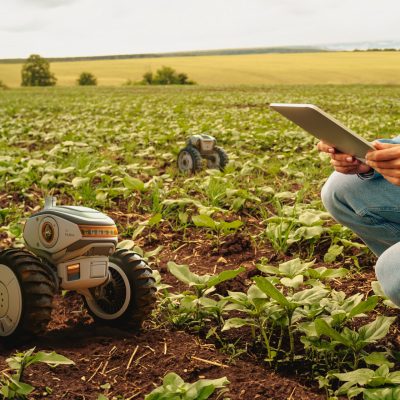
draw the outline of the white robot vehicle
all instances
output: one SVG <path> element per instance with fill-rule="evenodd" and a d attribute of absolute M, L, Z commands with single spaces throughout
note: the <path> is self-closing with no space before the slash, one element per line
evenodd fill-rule
<path fill-rule="evenodd" d="M 51 318 L 53 297 L 60 289 L 76 291 L 83 295 L 84 302 L 89 312 L 96 321 L 123 328 L 139 329 L 144 319 L 151 313 L 154 304 L 156 288 L 151 269 L 139 254 L 127 250 L 117 249 L 118 235 L 116 225 L 112 219 L 98 211 L 86 207 L 64 206 L 55 206 L 55 198 L 47 198 L 44 209 L 28 218 L 24 228 L 24 238 L 28 251 L 19 249 L 8 249 L 0 252 L 0 337 L 6 340 L 25 339 L 43 332 Z"/>
<path fill-rule="evenodd" d="M 217 144 L 216 140 L 213 136 L 205 134 L 193 135 L 187 139 L 185 148 L 181 149 L 178 155 L 177 164 L 179 171 L 187 173 L 195 173 L 203 169 L 203 159 L 205 159 L 207 164 L 207 168 L 212 169 L 220 169 L 222 172 L 229 161 L 228 156 L 224 149 L 216 145 Z"/>

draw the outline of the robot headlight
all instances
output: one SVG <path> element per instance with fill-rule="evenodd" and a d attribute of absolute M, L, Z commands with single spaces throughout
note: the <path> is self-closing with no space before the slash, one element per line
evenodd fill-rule
<path fill-rule="evenodd" d="M 118 231 L 115 225 L 113 226 L 97 226 L 79 225 L 79 228 L 83 237 L 100 238 L 118 237 Z"/>

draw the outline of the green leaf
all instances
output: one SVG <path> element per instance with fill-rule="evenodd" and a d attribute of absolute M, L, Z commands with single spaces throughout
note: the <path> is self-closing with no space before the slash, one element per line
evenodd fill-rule
<path fill-rule="evenodd" d="M 387 356 L 387 352 L 374 352 L 364 357 L 363 358 L 367 365 L 373 365 L 377 366 L 386 365 L 390 368 L 394 368 L 394 363 L 388 361 Z"/>
<path fill-rule="evenodd" d="M 349 318 L 352 318 L 357 315 L 367 312 L 372 311 L 376 306 L 379 300 L 379 296 L 371 296 L 365 301 L 363 301 L 358 304 L 353 308 L 352 309 L 349 314 Z"/>
<path fill-rule="evenodd" d="M 183 223 L 181 224 L 186 225 L 188 221 L 189 215 L 187 213 L 183 212 L 179 212 L 178 216 L 180 223 Z"/>
<path fill-rule="evenodd" d="M 266 274 L 279 275 L 280 275 L 280 272 L 278 268 L 274 266 L 270 265 L 265 265 L 257 264 L 256 267 L 262 272 Z"/>
<path fill-rule="evenodd" d="M 224 221 L 220 222 L 220 226 L 223 231 L 227 233 L 232 232 L 230 231 L 235 231 L 240 228 L 243 224 L 243 222 L 239 220 L 237 220 L 230 222 L 226 222 Z"/>
<path fill-rule="evenodd" d="M 335 261 L 337 257 L 343 253 L 343 251 L 344 247 L 336 244 L 332 245 L 331 245 L 327 252 L 324 256 L 324 262 L 329 263 L 331 263 Z"/>
<path fill-rule="evenodd" d="M 284 286 L 289 287 L 296 289 L 301 285 L 303 284 L 303 275 L 298 275 L 293 278 L 293 279 L 286 277 L 282 278 L 280 281 Z"/>
<path fill-rule="evenodd" d="M 294 233 L 294 237 L 296 237 L 300 238 L 304 240 L 308 240 L 312 239 L 317 238 L 322 235 L 323 231 L 324 233 L 324 228 L 321 226 L 313 226 L 309 227 L 305 226 L 297 229 Z"/>
<path fill-rule="evenodd" d="M 12 377 L 8 377 L 8 378 L 15 386 L 13 387 L 13 391 L 19 395 L 24 396 L 26 396 L 32 392 L 33 392 L 34 388 L 34 387 L 29 384 L 22 382 L 21 382 L 17 380 Z M 20 398 L 18 397 L 20 396 L 16 397 L 14 398 Z"/>
<path fill-rule="evenodd" d="M 244 326 L 247 326 L 254 325 L 254 323 L 252 323 L 250 319 L 236 318 L 231 318 L 227 320 L 226 320 L 223 327 L 221 331 L 226 331 L 232 329 L 240 328 Z"/>
<path fill-rule="evenodd" d="M 263 277 L 254 277 L 253 280 L 255 281 L 257 286 L 266 294 L 277 302 L 282 306 L 287 308 L 290 309 L 294 306 L 293 305 L 272 283 L 265 278 Z"/>
<path fill-rule="evenodd" d="M 345 373 L 333 373 L 332 375 L 339 379 L 341 381 L 349 382 L 353 382 L 358 384 L 362 386 L 365 386 L 368 382 L 375 374 L 373 370 L 365 368 L 361 368 L 363 369 L 359 369 Z"/>
<path fill-rule="evenodd" d="M 317 330 L 318 335 L 323 335 L 327 336 L 336 341 L 348 347 L 352 347 L 352 342 L 351 342 L 331 327 L 328 324 L 325 320 L 321 319 L 316 319 L 315 322 L 316 332 Z"/>
<path fill-rule="evenodd" d="M 186 394 L 185 398 L 188 400 L 204 400 L 208 399 L 211 394 L 218 388 L 222 388 L 230 383 L 225 376 L 218 379 L 201 379 L 191 385 Z"/>
<path fill-rule="evenodd" d="M 66 357 L 61 355 L 54 352 L 48 353 L 42 352 L 40 351 L 35 354 L 32 360 L 29 364 L 40 362 L 47 364 L 51 366 L 64 365 L 68 365 L 75 364 L 74 361 L 73 361 Z"/>
<path fill-rule="evenodd" d="M 200 215 L 196 215 L 192 216 L 192 220 L 194 224 L 198 227 L 206 227 L 214 230 L 217 228 L 217 224 L 212 218 L 207 215 L 203 214 L 198 214 Z"/>
<path fill-rule="evenodd" d="M 135 240 L 138 236 L 142 234 L 145 229 L 147 225 L 148 224 L 141 224 L 137 226 L 137 227 L 132 234 L 132 240 Z"/>
<path fill-rule="evenodd" d="M 216 276 L 212 276 L 206 283 L 206 287 L 211 287 L 215 286 L 220 283 L 234 278 L 238 275 L 246 270 L 243 266 L 233 270 L 225 270 L 220 273 Z"/>
<path fill-rule="evenodd" d="M 364 342 L 368 343 L 372 343 L 386 336 L 389 330 L 391 325 L 397 317 L 392 317 L 378 316 L 374 321 L 368 324 L 363 326 L 359 329 L 359 333 L 360 337 Z"/>
<path fill-rule="evenodd" d="M 328 279 L 341 278 L 345 276 L 349 273 L 349 270 L 345 268 L 335 268 L 333 269 L 326 269 L 321 273 L 320 278 L 323 279 Z"/>
<path fill-rule="evenodd" d="M 315 262 L 308 263 L 304 263 L 298 258 L 296 258 L 280 264 L 279 265 L 279 271 L 283 274 L 291 278 L 301 274 L 309 268 Z"/>
<path fill-rule="evenodd" d="M 363 393 L 363 399 L 366 400 L 396 400 L 400 399 L 400 387 L 389 387 L 387 388 L 381 388 L 365 389 Z"/>
<path fill-rule="evenodd" d="M 87 177 L 74 177 L 71 182 L 73 187 L 75 188 L 79 188 L 89 182 L 90 179 Z"/>
<path fill-rule="evenodd" d="M 160 213 L 155 213 L 148 221 L 148 226 L 152 227 L 158 224 L 162 219 L 162 214 Z"/>
<path fill-rule="evenodd" d="M 189 285 L 204 283 L 199 279 L 199 275 L 196 274 L 191 272 L 189 266 L 187 265 L 179 265 L 174 262 L 170 261 L 169 263 L 168 261 L 167 267 L 170 273 L 174 275 L 177 279 Z"/>
<path fill-rule="evenodd" d="M 132 240 L 124 240 L 120 242 L 119 242 L 117 246 L 117 248 L 125 249 L 130 250 L 135 246 L 135 242 Z"/>
<path fill-rule="evenodd" d="M 309 211 L 306 211 L 299 215 L 299 221 L 301 224 L 310 226 L 321 222 L 321 220 L 319 216 L 314 213 Z"/>
<path fill-rule="evenodd" d="M 314 287 L 312 288 L 303 290 L 299 292 L 296 292 L 292 297 L 292 301 L 296 302 L 296 303 L 304 305 L 308 305 L 319 304 L 320 300 L 321 300 L 326 297 L 329 291 L 326 289 L 322 287 Z"/>
<path fill-rule="evenodd" d="M 122 181 L 123 184 L 127 189 L 134 190 L 141 192 L 143 192 L 145 188 L 145 186 L 144 182 L 137 178 L 132 177 L 127 175 L 127 176 L 124 177 Z"/>

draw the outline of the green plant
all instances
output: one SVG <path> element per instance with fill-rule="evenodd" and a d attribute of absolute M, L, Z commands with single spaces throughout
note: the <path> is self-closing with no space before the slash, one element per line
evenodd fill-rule
<path fill-rule="evenodd" d="M 278 350 L 273 349 L 270 342 L 275 323 L 279 318 L 279 309 L 272 303 L 264 292 L 255 285 L 251 285 L 247 293 L 237 292 L 228 292 L 228 297 L 224 298 L 230 303 L 225 304 L 224 311 L 238 311 L 245 314 L 246 318 L 236 317 L 230 318 L 226 320 L 221 331 L 226 331 L 235 328 L 241 328 L 245 326 L 250 326 L 253 340 L 257 340 L 257 330 L 261 338 L 261 342 L 267 351 L 267 356 L 266 360 L 270 363 L 276 356 Z"/>
<path fill-rule="evenodd" d="M 96 86 L 97 84 L 97 79 L 92 73 L 88 72 L 82 72 L 77 80 L 77 84 L 80 86 Z"/>
<path fill-rule="evenodd" d="M 235 220 L 230 222 L 214 220 L 213 218 L 207 215 L 202 214 L 192 216 L 192 220 L 196 227 L 203 227 L 207 229 L 212 232 L 216 232 L 216 244 L 218 249 L 221 242 L 221 236 L 236 232 L 243 224 L 243 222 L 239 220 Z"/>
<path fill-rule="evenodd" d="M 305 284 L 312 286 L 323 286 L 323 281 L 337 278 L 341 278 L 347 275 L 349 271 L 345 268 L 339 268 L 331 269 L 324 267 L 313 268 L 315 261 L 307 262 L 303 262 L 300 258 L 295 258 L 280 264 L 276 267 L 265 263 L 265 259 L 260 259 L 261 263 L 255 266 L 262 272 L 271 276 L 282 277 L 278 280 L 282 285 L 296 289 L 301 285 Z"/>
<path fill-rule="evenodd" d="M 293 292 L 286 296 L 266 278 L 262 277 L 255 277 L 254 280 L 259 288 L 269 297 L 282 307 L 282 314 L 286 317 L 285 324 L 286 324 L 289 337 L 289 347 L 290 345 L 289 354 L 292 361 L 294 357 L 294 338 L 293 325 L 295 312 L 299 307 L 312 306 L 319 303 L 327 294 L 328 290 L 322 287 L 315 287 L 297 292 Z M 301 317 L 300 313 L 299 317 Z"/>
<path fill-rule="evenodd" d="M 384 364 L 375 370 L 367 368 L 358 369 L 344 373 L 337 373 L 333 372 L 328 375 L 328 379 L 335 378 L 344 383 L 336 390 L 335 394 L 339 396 L 346 395 L 349 400 L 362 394 L 364 400 L 395 400 L 400 398 L 400 371 L 389 372 L 389 365 Z"/>
<path fill-rule="evenodd" d="M 22 79 L 21 86 L 54 86 L 56 83 L 56 79 L 54 75 L 50 71 L 50 65 L 48 61 L 40 56 L 35 54 L 33 54 L 27 59 L 22 68 Z"/>
<path fill-rule="evenodd" d="M 184 323 L 190 323 L 195 326 L 202 325 L 206 322 L 206 317 L 212 317 L 218 324 L 223 324 L 222 312 L 227 301 L 222 298 L 218 299 L 214 299 L 209 296 L 215 291 L 215 286 L 223 282 L 234 278 L 245 270 L 243 267 L 232 270 L 226 270 L 216 275 L 199 275 L 192 272 L 188 265 L 179 265 L 173 262 L 169 262 L 167 266 L 169 271 L 180 281 L 186 284 L 195 290 L 190 290 L 177 294 L 168 294 L 165 299 L 166 305 L 166 309 L 169 315 L 169 319 L 175 324 L 180 325 Z"/>
<path fill-rule="evenodd" d="M 171 372 L 164 377 L 162 386 L 155 389 L 149 394 L 145 396 L 145 400 L 206 400 L 214 393 L 216 389 L 224 389 L 230 383 L 225 377 L 211 380 L 209 379 L 201 379 L 192 384 L 183 382 L 185 381 L 180 376 L 173 372 Z"/>
<path fill-rule="evenodd" d="M 0 380 L 0 392 L 4 397 L 6 399 L 27 399 L 29 394 L 34 390 L 34 387 L 27 383 L 23 383 L 23 374 L 28 367 L 36 363 L 44 363 L 50 366 L 55 367 L 61 364 L 66 365 L 74 364 L 73 361 L 65 357 L 54 352 L 46 353 L 41 351 L 34 353 L 35 347 L 23 353 L 17 353 L 13 356 L 8 358 L 6 361 L 9 367 L 9 370 L 13 372 L 12 375 L 8 375 L 8 370 L 3 371 Z"/>
<path fill-rule="evenodd" d="M 326 320 L 319 318 L 314 321 L 314 333 L 312 333 L 311 325 L 307 331 L 308 337 L 318 337 L 318 341 L 311 342 L 317 349 L 335 354 L 335 359 L 339 361 L 339 365 L 342 363 L 350 365 L 353 369 L 357 369 L 361 358 L 369 355 L 364 349 L 367 346 L 376 342 L 386 336 L 395 318 L 391 317 L 378 316 L 374 321 L 365 325 L 356 330 L 345 327 L 341 331 L 332 328 Z M 321 339 L 321 337 L 328 337 L 329 341 Z M 349 355 L 352 359 L 351 363 L 349 359 Z"/>

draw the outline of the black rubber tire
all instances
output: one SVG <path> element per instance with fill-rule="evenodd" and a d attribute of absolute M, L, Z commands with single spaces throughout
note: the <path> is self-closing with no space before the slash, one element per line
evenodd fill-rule
<path fill-rule="evenodd" d="M 19 320 L 15 329 L 10 335 L 0 337 L 1 340 L 8 344 L 17 343 L 38 335 L 44 332 L 50 320 L 53 307 L 53 299 L 56 292 L 56 285 L 54 281 L 54 277 L 48 267 L 43 264 L 36 256 L 26 251 L 18 249 L 8 249 L 0 252 L 0 263 L 10 268 L 17 278 L 21 292 L 22 298 L 22 308 Z"/>
<path fill-rule="evenodd" d="M 118 249 L 110 258 L 110 264 L 115 264 L 121 269 L 129 282 L 131 295 L 128 306 L 122 314 L 113 319 L 103 318 L 91 309 L 89 302 L 84 297 L 84 301 L 89 313 L 96 322 L 126 330 L 132 329 L 136 330 L 140 329 L 143 321 L 150 316 L 155 304 L 156 298 L 156 292 L 155 281 L 151 269 L 143 258 L 137 253 L 124 249 Z M 120 301 L 125 301 L 126 297 L 125 283 L 117 270 L 110 265 L 110 270 L 114 279 L 104 285 L 100 289 L 105 291 L 108 297 L 106 301 L 101 299 L 96 300 L 96 305 L 106 314 L 111 308 L 116 314 L 123 305 Z M 94 288 L 90 290 L 94 297 L 100 288 Z"/>
<path fill-rule="evenodd" d="M 229 158 L 227 154 L 223 148 L 216 146 L 214 149 L 217 154 L 218 154 L 219 158 L 219 168 L 222 172 L 224 170 L 229 161 Z"/>
<path fill-rule="evenodd" d="M 187 146 L 180 151 L 178 155 L 177 163 L 178 169 L 182 172 L 190 172 L 195 173 L 201 170 L 202 170 L 202 158 L 200 153 L 195 147 L 191 146 Z M 181 159 L 184 155 L 187 155 L 191 158 L 192 166 L 189 165 L 186 169 L 184 165 L 182 165 Z"/>

